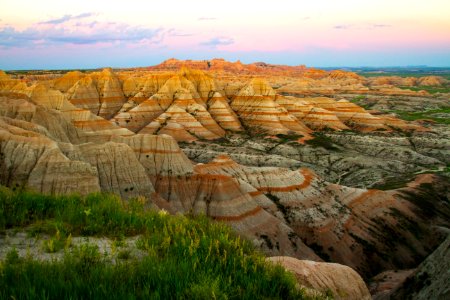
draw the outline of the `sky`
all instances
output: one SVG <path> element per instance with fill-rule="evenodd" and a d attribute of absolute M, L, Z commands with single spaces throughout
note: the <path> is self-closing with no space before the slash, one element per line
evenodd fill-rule
<path fill-rule="evenodd" d="M 240 60 L 245 63 L 263 61 L 268 63 L 322 67 L 359 66 L 404 66 L 411 65 L 450 66 L 450 0 L 444 0 L 316 0 L 312 1 L 294 0 L 263 0 L 255 1 L 233 0 L 166 0 L 162 1 L 142 0 L 79 0 L 75 1 L 57 0 L 0 0 L 0 69 L 77 69 L 81 68 L 149 66 L 173 57 L 180 59 L 202 59 L 223 58 L 233 61 Z"/>

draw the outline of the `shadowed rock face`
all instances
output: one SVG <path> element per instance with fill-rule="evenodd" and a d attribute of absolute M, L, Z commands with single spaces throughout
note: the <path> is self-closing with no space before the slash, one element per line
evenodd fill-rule
<path fill-rule="evenodd" d="M 448 299 L 450 296 L 450 288 L 449 284 L 450 280 L 450 236 L 448 236 L 444 242 L 430 255 L 418 267 L 403 283 L 399 288 L 392 293 L 391 299 L 405 299 L 409 298 L 418 299 Z"/>
<path fill-rule="evenodd" d="M 450 280 L 449 266 L 450 260 L 450 236 L 447 236 L 443 243 L 416 268 L 407 270 L 391 270 L 383 272 L 372 278 L 370 288 L 373 295 L 373 299 L 379 300 L 398 299 L 447 299 L 450 295 L 450 287 L 448 283 Z"/>

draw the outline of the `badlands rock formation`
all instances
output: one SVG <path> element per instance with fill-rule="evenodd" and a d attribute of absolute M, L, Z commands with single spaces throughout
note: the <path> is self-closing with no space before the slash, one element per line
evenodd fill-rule
<path fill-rule="evenodd" d="M 96 72 L 80 79 L 67 91 L 69 101 L 77 107 L 90 110 L 94 114 L 109 119 L 116 113 L 117 113 L 125 102 L 125 99 L 122 88 L 122 84 L 118 77 L 113 73 L 111 69 L 105 69 L 101 72 Z M 63 79 L 73 82 L 73 75 L 69 73 Z M 60 86 L 64 86 L 59 82 Z"/>
<path fill-rule="evenodd" d="M 378 77 L 374 77 L 368 78 L 369 84 L 373 86 L 391 85 L 398 86 L 441 86 L 449 81 L 444 78 L 439 76 L 427 76 L 418 78 L 414 77 L 410 77 L 388 76 L 382 76 Z"/>
<path fill-rule="evenodd" d="M 0 72 L 0 184 L 18 188 L 27 186 L 46 193 L 68 193 L 113 192 L 125 199 L 140 197 L 147 200 L 147 206 L 175 213 L 203 214 L 227 223 L 269 255 L 338 262 L 355 269 L 365 280 L 385 270 L 415 268 L 445 238 L 435 227 L 449 227 L 450 209 L 447 200 L 448 178 L 417 173 L 444 172 L 449 162 L 450 131 L 445 125 L 409 122 L 399 119 L 395 113 L 398 107 L 443 109 L 447 100 L 446 96 L 431 97 L 426 93 L 397 89 L 395 85 L 437 84 L 441 79 L 427 78 L 399 82 L 367 79 L 351 72 L 335 71 L 330 72 L 303 67 L 274 66 L 262 63 L 248 65 L 217 60 L 200 62 L 169 60 L 156 67 L 115 72 L 110 69 L 90 73 L 70 72 L 62 76 L 12 78 Z M 311 286 L 323 279 L 342 298 L 344 294 L 368 296 L 362 285 L 344 290 L 341 285 L 356 274 L 339 267 L 308 263 L 301 270 L 314 270 L 319 276 Z M 330 279 L 329 273 L 338 270 L 346 276 Z M 367 188 L 385 184 L 386 191 Z"/>
<path fill-rule="evenodd" d="M 370 293 L 360 275 L 352 269 L 346 266 L 332 263 L 325 263 L 301 260 L 290 257 L 271 257 L 267 259 L 274 263 L 282 266 L 294 274 L 300 286 L 307 289 L 311 289 L 324 293 L 331 293 L 334 299 L 353 299 L 368 300 L 372 299 Z"/>
<path fill-rule="evenodd" d="M 62 112 L 47 109 L 33 104 L 31 100 L 2 98 L 0 109 L 0 130 L 1 184 L 14 187 L 29 186 L 43 193 L 66 193 L 77 192 L 85 194 L 102 190 L 119 194 L 125 199 L 132 197 L 143 196 L 148 200 L 149 204 L 173 212 L 205 214 L 215 219 L 230 223 L 238 231 L 272 254 L 288 255 L 301 258 L 321 260 L 292 231 L 288 226 L 266 211 L 250 192 L 254 190 L 249 185 L 242 186 L 236 179 L 229 176 L 195 173 L 193 166 L 171 137 L 140 134 L 130 137 L 110 134 L 108 138 L 97 139 L 89 133 L 80 131 L 66 120 Z M 44 120 L 53 114 L 63 122 L 45 123 L 36 118 L 36 111 L 40 111 Z M 265 242 L 274 243 L 274 247 L 263 246 Z M 68 132 L 76 132 L 75 137 L 68 137 Z M 66 132 L 66 134 L 55 135 L 51 132 Z"/>
<path fill-rule="evenodd" d="M 319 259 L 305 242 L 324 258 L 347 264 L 364 274 L 372 274 L 382 268 L 414 264 L 416 255 L 423 255 L 427 252 L 419 239 L 402 230 L 395 232 L 414 248 L 405 248 L 403 243 L 393 242 L 400 256 L 396 261 L 389 261 L 383 258 L 387 250 L 386 224 L 395 224 L 396 218 L 387 217 L 386 213 L 395 208 L 403 215 L 416 218 L 410 208 L 401 200 L 395 200 L 392 193 L 349 188 L 324 182 L 308 169 L 293 171 L 287 169 L 246 167 L 238 164 L 227 157 L 220 157 L 208 164 L 193 166 L 171 137 L 142 134 L 130 136 L 117 135 L 113 131 L 107 136 L 101 131 L 99 140 L 91 130 L 83 131 L 70 124 L 70 115 L 32 103 L 32 99 L 14 99 L 4 98 L 0 107 L 3 122 L 1 146 L 2 162 L 2 185 L 28 185 L 42 192 L 62 193 L 76 191 L 84 193 L 101 190 L 118 193 L 124 198 L 143 196 L 147 198 L 150 204 L 173 212 L 192 213 L 203 213 L 215 219 L 227 222 L 271 255 L 286 255 L 300 258 Z M 60 122 L 47 122 L 52 115 Z M 364 258 L 369 254 L 373 256 L 370 263 Z"/>
<path fill-rule="evenodd" d="M 302 74 L 308 69 L 303 65 L 293 67 L 278 65 L 272 65 L 261 62 L 247 65 L 238 61 L 234 63 L 226 61 L 223 59 L 201 60 L 203 61 L 187 60 L 185 61 L 172 58 L 165 61 L 158 65 L 148 68 L 149 70 L 160 71 L 177 71 L 185 67 L 205 71 L 209 71 L 217 73 L 226 73 L 247 75 L 268 74 L 275 74 L 279 75 L 288 74 Z"/>
<path fill-rule="evenodd" d="M 86 74 L 79 72 L 70 72 L 59 78 L 43 82 L 27 82 L 9 79 L 6 73 L 2 75 L 1 90 L 3 94 L 25 95 L 31 98 L 33 102 L 69 114 L 75 125 L 83 130 L 113 132 L 118 135 L 131 135 L 132 132 L 150 134 L 169 134 L 179 141 L 213 140 L 224 137 L 227 132 L 235 132 L 248 131 L 253 133 L 280 134 L 295 134 L 309 140 L 313 130 L 331 129 L 336 130 L 350 129 L 364 131 L 400 129 L 405 130 L 417 130 L 420 126 L 408 124 L 392 116 L 386 117 L 375 116 L 361 107 L 344 99 L 337 100 L 325 97 L 307 98 L 283 97 L 278 92 L 286 90 L 286 86 L 275 91 L 264 78 L 247 78 L 243 81 L 224 77 L 218 78 L 202 71 L 181 67 L 176 73 L 137 73 L 117 75 L 110 69 Z M 345 81 L 351 84 L 361 84 L 362 78 L 353 73 L 338 71 L 322 73 L 317 70 L 309 70 L 305 78 L 309 80 L 325 80 L 327 86 L 333 85 L 335 81 Z"/>
<path fill-rule="evenodd" d="M 245 126 L 251 130 L 258 132 L 269 132 L 275 134 L 285 134 L 294 133 L 302 136 L 308 138 L 310 130 L 294 116 L 290 115 L 287 110 L 275 102 L 276 95 L 275 92 L 267 83 L 260 79 L 252 79 L 249 84 L 244 87 L 233 99 L 231 103 L 231 107 L 241 119 Z"/>
<path fill-rule="evenodd" d="M 330 259 L 352 267 L 364 274 L 373 273 L 392 264 L 414 265 L 415 255 L 425 256 L 427 252 L 426 246 L 410 233 L 408 227 L 418 221 L 424 222 L 423 217 L 417 215 L 410 203 L 394 193 L 381 191 L 350 188 L 324 182 L 308 169 L 302 169 L 295 171 L 279 168 L 266 168 L 247 167 L 237 164 L 228 157 L 222 155 L 210 163 L 196 166 L 195 171 L 201 173 L 232 176 L 256 189 L 250 194 L 260 197 L 261 205 L 291 227 L 297 235 L 325 259 Z M 390 253 L 397 253 L 396 261 L 386 261 L 383 257 Z M 371 256 L 371 264 L 359 259 L 367 255 Z M 402 236 L 403 242 L 392 238 L 393 233 L 397 236 Z M 411 225 L 397 226 L 398 220 Z M 395 211 L 397 215 L 393 216 L 391 211 Z M 448 209 L 444 210 L 448 215 Z"/>

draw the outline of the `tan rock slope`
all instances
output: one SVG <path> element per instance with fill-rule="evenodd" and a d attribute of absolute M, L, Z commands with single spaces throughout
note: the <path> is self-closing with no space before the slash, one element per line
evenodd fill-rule
<path fill-rule="evenodd" d="M 95 72 L 83 77 L 74 84 L 67 92 L 69 101 L 77 107 L 90 110 L 93 114 L 109 119 L 117 113 L 125 102 L 125 99 L 122 88 L 122 83 L 111 69 L 105 69 L 100 72 Z M 75 76 L 70 73 L 64 76 L 67 81 L 74 81 L 71 79 Z"/>
<path fill-rule="evenodd" d="M 158 133 L 168 134 L 181 141 L 193 141 L 199 139 L 216 139 L 225 135 L 225 130 L 234 131 L 241 131 L 241 125 L 235 114 L 229 106 L 225 98 L 218 92 L 214 82 L 211 77 L 207 76 L 202 72 L 183 69 L 178 74 L 171 77 L 151 96 L 136 106 L 115 116 L 113 120 L 118 124 L 135 132 L 154 134 Z"/>
<path fill-rule="evenodd" d="M 0 180 L 2 184 L 13 187 L 29 186 L 41 192 L 48 193 L 74 193 L 76 192 L 84 194 L 100 191 L 97 170 L 89 164 L 85 162 L 77 160 L 71 160 L 62 153 L 55 141 L 51 139 L 53 136 L 45 127 L 19 119 L 12 119 L 4 115 L 12 115 L 11 111 L 7 114 L 1 105 L 0 110 L 0 143 Z M 22 106 L 22 110 L 25 105 L 21 100 L 15 100 L 23 103 L 16 103 Z M 4 104 L 4 98 L 0 98 L 1 104 Z M 29 104 L 30 111 L 34 107 Z M 10 102 L 11 98 L 6 101 Z"/>
<path fill-rule="evenodd" d="M 316 106 L 312 103 L 293 97 L 289 96 L 278 96 L 275 101 L 283 107 L 287 109 L 287 111 L 305 124 L 310 128 L 314 130 L 322 130 L 327 128 L 339 131 L 340 130 L 349 129 L 338 117 L 333 111 L 329 110 Z"/>
<path fill-rule="evenodd" d="M 314 291 L 319 291 L 323 294 L 327 294 L 331 293 L 334 299 L 351 299 L 370 300 L 372 298 L 363 280 L 359 274 L 352 269 L 346 266 L 338 264 L 316 262 L 304 260 L 300 260 L 290 257 L 270 257 L 268 260 L 283 267 L 294 274 L 300 286 L 304 288 L 314 290 L 309 292 L 314 296 Z"/>
<path fill-rule="evenodd" d="M 276 94 L 274 90 L 262 79 L 253 79 L 234 97 L 231 103 L 231 107 L 240 118 L 246 127 L 257 132 L 266 132 L 272 134 L 288 134 L 293 133 L 298 134 L 306 138 L 310 138 L 309 134 L 311 130 L 289 113 L 286 109 L 275 102 Z"/>
<path fill-rule="evenodd" d="M 368 81 L 370 85 L 375 86 L 391 85 L 396 86 L 441 86 L 449 81 L 444 78 L 439 76 L 428 76 L 416 78 L 417 77 L 411 77 L 389 76 L 381 76 L 377 77 L 368 77 Z"/>

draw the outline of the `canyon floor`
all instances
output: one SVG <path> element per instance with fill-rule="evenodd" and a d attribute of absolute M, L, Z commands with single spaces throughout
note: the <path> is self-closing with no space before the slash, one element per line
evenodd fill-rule
<path fill-rule="evenodd" d="M 323 280 L 339 299 L 339 286 L 350 284 L 343 277 L 332 279 L 337 263 L 351 268 L 367 283 L 374 298 L 405 297 L 444 299 L 449 292 L 447 276 L 434 261 L 443 260 L 448 264 L 448 238 L 450 222 L 450 125 L 450 82 L 447 76 L 387 76 L 365 77 L 353 72 L 339 70 L 327 71 L 301 66 L 293 67 L 258 63 L 247 65 L 218 59 L 209 61 L 183 61 L 171 59 L 156 66 L 130 69 L 110 69 L 66 72 L 46 71 L 0 73 L 0 184 L 14 190 L 31 189 L 44 194 L 89 194 L 99 192 L 114 193 L 126 201 L 138 198 L 146 208 L 172 213 L 202 215 L 227 224 L 267 256 L 284 258 L 274 260 L 291 269 L 306 287 L 325 291 L 324 287 L 315 285 Z M 0 252 L 4 256 L 14 245 L 35 243 L 34 238 L 25 237 L 24 228 L 0 237 L 3 247 Z M 315 282 L 306 284 L 303 271 L 321 274 Z M 363 284 L 348 293 L 368 297 L 368 289 Z"/>

